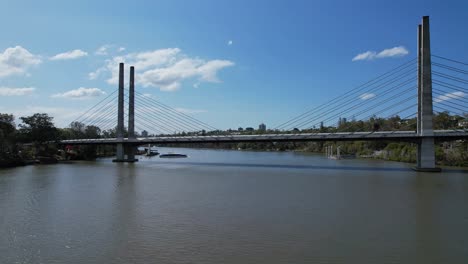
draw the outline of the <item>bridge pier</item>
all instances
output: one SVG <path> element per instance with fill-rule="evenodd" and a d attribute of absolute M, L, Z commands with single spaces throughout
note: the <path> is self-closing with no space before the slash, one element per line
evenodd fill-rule
<path fill-rule="evenodd" d="M 430 41 L 429 18 L 428 16 L 424 16 L 422 20 L 422 24 L 418 26 L 418 104 L 417 127 L 417 134 L 421 137 L 418 143 L 417 156 L 417 164 L 414 169 L 418 171 L 439 172 L 442 170 L 436 167 L 435 154 L 434 134 L 433 127 L 433 109 L 432 86 L 431 54 L 430 49 Z"/>
<path fill-rule="evenodd" d="M 116 137 L 117 144 L 116 153 L 116 159 L 113 160 L 113 162 L 135 162 L 139 159 L 135 159 L 134 150 L 132 144 L 125 144 L 124 135 L 124 63 L 119 63 L 119 80 L 118 103 L 118 115 Z M 130 79 L 129 100 L 129 136 L 128 138 L 130 141 L 135 139 L 134 128 L 134 67 L 131 67 Z M 125 157 L 125 152 L 127 152 L 127 157 Z"/>

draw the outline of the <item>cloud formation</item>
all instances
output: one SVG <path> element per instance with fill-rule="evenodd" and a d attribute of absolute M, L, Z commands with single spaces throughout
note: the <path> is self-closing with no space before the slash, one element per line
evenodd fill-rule
<path fill-rule="evenodd" d="M 88 53 L 78 49 L 76 49 L 74 50 L 62 53 L 60 53 L 50 58 L 50 60 L 68 60 L 75 59 L 89 55 L 88 54 Z"/>
<path fill-rule="evenodd" d="M 373 93 L 365 93 L 363 94 L 362 94 L 358 97 L 362 100 L 367 100 L 375 97 L 377 95 Z"/>
<path fill-rule="evenodd" d="M 231 40 L 229 40 L 227 44 L 228 46 L 233 45 L 233 41 Z"/>
<path fill-rule="evenodd" d="M 107 55 L 108 53 L 108 49 L 112 47 L 112 45 L 105 44 L 107 45 L 103 45 L 96 50 L 95 53 L 97 55 Z"/>
<path fill-rule="evenodd" d="M 440 102 L 447 101 L 453 99 L 463 99 L 466 95 L 466 93 L 459 91 L 455 91 L 457 92 L 447 93 L 446 94 L 437 96 L 434 100 L 434 102 L 438 103 Z"/>
<path fill-rule="evenodd" d="M 112 59 L 107 61 L 106 65 L 89 74 L 90 79 L 95 79 L 107 72 L 112 76 L 106 80 L 110 84 L 118 84 L 118 70 L 120 61 L 126 63 L 126 74 L 130 65 L 135 66 L 136 74 L 135 78 L 137 83 L 145 87 L 156 87 L 163 91 L 173 91 L 178 90 L 183 82 L 187 80 L 194 79 L 197 83 L 202 82 L 209 82 L 213 83 L 220 82 L 217 73 L 222 69 L 227 67 L 234 66 L 233 62 L 226 60 L 211 60 L 207 61 L 199 58 L 191 58 L 184 54 L 177 48 L 169 48 L 137 53 L 132 53 L 122 56 L 117 56 Z"/>
<path fill-rule="evenodd" d="M 2 53 L 0 53 L 0 78 L 12 75 L 20 75 L 26 73 L 28 69 L 32 66 L 40 64 L 42 62 L 40 57 L 31 53 L 24 48 L 20 46 L 15 46 L 17 47 L 12 47 L 8 48 Z"/>
<path fill-rule="evenodd" d="M 379 52 L 373 51 L 367 51 L 363 53 L 361 53 L 355 56 L 351 61 L 370 60 L 394 57 L 401 57 L 406 55 L 410 53 L 409 52 L 406 48 L 402 46 L 397 46 L 399 47 L 388 48 L 390 49 L 385 49 Z"/>
<path fill-rule="evenodd" d="M 105 92 L 98 88 L 90 88 L 80 87 L 80 88 L 72 90 L 62 93 L 55 94 L 50 97 L 56 98 L 60 98 L 79 99 L 86 99 L 100 96 L 105 94 Z"/>
<path fill-rule="evenodd" d="M 35 90 L 37 88 L 32 87 L 20 88 L 18 88 L 0 87 L 0 96 L 21 96 L 28 95 L 32 94 Z"/>

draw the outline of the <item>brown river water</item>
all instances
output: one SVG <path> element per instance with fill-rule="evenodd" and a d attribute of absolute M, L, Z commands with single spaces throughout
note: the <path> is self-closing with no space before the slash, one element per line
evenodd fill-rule
<path fill-rule="evenodd" d="M 114 164 L 109 158 L 91 162 L 74 162 L 52 165 L 30 166 L 0 170 L 0 263 L 251 263 L 457 263 L 468 264 L 468 169 L 447 168 L 441 173 L 421 173 L 410 170 L 412 164 L 369 160 L 329 160 L 322 156 L 290 153 L 231 151 L 190 149 L 172 149 L 177 152 L 190 155 L 185 159 L 142 158 L 137 164 Z M 161 148 L 160 152 L 165 153 L 172 150 Z"/>

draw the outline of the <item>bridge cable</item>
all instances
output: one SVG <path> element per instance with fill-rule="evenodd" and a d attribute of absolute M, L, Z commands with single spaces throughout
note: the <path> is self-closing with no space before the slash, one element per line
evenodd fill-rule
<path fill-rule="evenodd" d="M 118 91 L 116 90 L 103 99 L 90 108 L 78 117 L 73 121 L 71 123 L 78 120 L 86 114 L 93 109 L 98 105 L 107 99 L 115 93 Z"/>
<path fill-rule="evenodd" d="M 312 120 L 322 119 L 326 117 L 328 115 L 340 110 L 341 108 L 346 107 L 351 103 L 355 102 L 356 98 L 353 97 L 346 101 L 336 106 L 331 109 L 327 109 L 313 117 L 301 122 L 300 124 L 296 124 L 295 126 L 297 126 L 301 127 L 312 122 L 314 121 Z M 388 82 L 383 85 L 381 85 L 370 90 L 365 92 L 367 93 L 371 92 L 375 92 L 382 89 L 387 87 L 397 82 L 395 81 L 391 81 L 393 82 Z M 400 88 L 407 84 L 408 84 L 414 81 L 413 78 L 409 78 L 411 79 L 408 79 L 402 83 L 400 83 L 396 86 L 390 88 L 391 91 L 391 89 Z M 369 102 L 375 98 L 376 97 L 374 97 L 369 100 L 364 100 L 365 102 Z"/>
<path fill-rule="evenodd" d="M 335 108 L 329 111 L 332 111 L 324 116 L 320 115 L 318 116 L 301 123 L 296 126 L 301 127 L 303 127 L 310 124 L 311 123 L 316 120 L 321 120 L 321 121 L 313 125 L 318 125 L 319 123 L 327 121 L 333 118 L 334 118 L 338 117 L 344 113 L 349 111 L 358 109 L 359 107 L 364 106 L 371 103 L 376 99 L 381 97 L 377 97 L 375 96 L 371 98 L 370 99 L 359 102 L 356 104 L 344 109 L 342 109 L 348 105 L 346 104 L 337 108 Z M 398 89 L 404 87 L 414 81 L 412 80 L 406 80 L 405 82 L 401 83 L 396 86 L 392 87 L 388 90 L 379 96 L 385 95 L 395 91 L 392 89 Z M 325 118 L 332 113 L 336 113 L 333 116 L 326 118 L 328 119 L 322 119 Z M 337 113 L 334 112 L 338 110 L 342 112 Z M 412 87 L 408 89 L 413 89 L 415 88 L 413 87 Z M 354 101 L 357 99 L 351 99 Z M 408 91 L 409 90 L 407 89 L 404 91 Z"/>
<path fill-rule="evenodd" d="M 392 75 L 401 71 L 409 66 L 412 66 L 411 63 L 415 62 L 416 58 L 409 61 L 383 74 L 375 78 L 356 87 L 345 93 L 330 100 L 325 103 L 313 108 L 310 110 L 294 118 L 275 127 L 274 130 L 279 129 L 291 123 L 295 123 L 297 119 L 302 119 L 302 117 L 307 115 L 313 112 L 321 109 L 332 104 L 334 104 L 340 101 L 347 96 L 354 93 L 360 92 L 362 89 L 379 82 Z"/>
<path fill-rule="evenodd" d="M 456 60 L 447 58 L 433 54 L 430 56 L 442 59 L 453 62 L 463 65 L 468 66 L 468 63 L 461 62 Z"/>

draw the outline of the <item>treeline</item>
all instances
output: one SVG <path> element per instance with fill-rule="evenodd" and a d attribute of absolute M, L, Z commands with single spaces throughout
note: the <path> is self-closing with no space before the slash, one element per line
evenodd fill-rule
<path fill-rule="evenodd" d="M 339 146 L 342 155 L 390 160 L 395 161 L 414 163 L 416 162 L 416 157 L 417 145 L 413 143 L 397 142 L 381 140 L 383 141 L 324 142 L 277 142 L 225 143 L 189 144 L 183 146 L 188 147 L 211 148 L 262 151 L 297 151 L 323 153 L 326 147 L 331 146 L 335 149 Z M 395 116 L 387 119 L 374 116 L 367 121 L 357 120 L 347 121 L 343 120 L 336 126 L 322 126 L 317 128 L 313 128 L 300 130 L 296 128 L 287 131 L 269 130 L 251 130 L 247 131 L 243 129 L 220 131 L 189 133 L 186 135 L 226 135 L 235 133 L 243 135 L 256 134 L 284 134 L 307 133 L 328 133 L 351 132 L 396 131 L 416 131 L 416 118 L 406 119 Z M 436 159 L 439 165 L 461 166 L 468 167 L 468 143 L 465 139 L 451 142 L 436 142 Z M 445 130 L 456 129 L 463 130 L 468 128 L 468 113 L 463 116 L 455 115 L 450 115 L 447 111 L 433 115 L 433 125 L 435 130 Z M 181 146 L 180 144 L 170 146 Z"/>
<path fill-rule="evenodd" d="M 14 115 L 0 113 L 0 167 L 14 166 L 39 157 L 49 157 L 73 159 L 93 159 L 100 156 L 110 156 L 115 154 L 115 146 L 65 146 L 65 149 L 59 149 L 54 142 L 65 139 L 108 138 L 115 138 L 117 129 L 102 130 L 95 126 L 88 126 L 79 122 L 74 122 L 65 128 L 56 128 L 53 122 L 53 118 L 44 113 L 37 113 L 33 115 L 18 118 L 21 122 L 16 126 Z M 340 147 L 341 154 L 362 157 L 377 158 L 414 163 L 416 156 L 416 144 L 410 143 L 399 143 L 383 141 L 357 141 L 353 142 L 282 142 L 222 143 L 190 144 L 185 147 L 234 149 L 268 151 L 299 151 L 323 153 L 327 146 Z M 416 119 L 402 119 L 398 116 L 386 119 L 373 116 L 367 121 L 341 120 L 337 126 L 324 126 L 301 130 L 295 128 L 287 131 L 242 129 L 233 130 L 201 131 L 168 135 L 148 135 L 153 136 L 217 135 L 248 134 L 271 134 L 320 133 L 390 131 L 416 130 Z M 452 142 L 436 142 L 436 157 L 439 164 L 459 166 L 468 166 L 468 144 L 466 139 Z M 468 129 L 468 113 L 463 116 L 453 115 L 446 112 L 436 114 L 433 119 L 434 129 Z M 140 136 L 147 136 L 147 132 L 143 130 Z M 174 146 L 183 146 L 179 144 Z"/>
<path fill-rule="evenodd" d="M 61 159 L 93 159 L 99 155 L 113 155 L 114 151 L 114 146 L 108 146 L 98 147 L 92 146 L 81 146 L 66 150 L 59 148 L 57 142 L 63 139 L 88 138 L 99 138 L 104 136 L 111 137 L 115 137 L 115 131 L 101 131 L 100 128 L 93 126 L 86 126 L 80 123 L 72 123 L 68 128 L 57 128 L 53 122 L 53 118 L 47 114 L 43 113 L 37 113 L 30 116 L 20 117 L 20 123 L 16 126 L 15 117 L 11 114 L 6 114 L 0 113 L 0 167 L 8 167 L 22 165 L 29 162 L 40 160 L 45 160 L 49 162 Z"/>

